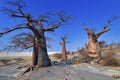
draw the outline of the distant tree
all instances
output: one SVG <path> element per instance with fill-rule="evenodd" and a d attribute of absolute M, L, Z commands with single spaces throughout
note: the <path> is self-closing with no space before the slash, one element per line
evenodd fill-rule
<path fill-rule="evenodd" d="M 33 57 L 32 65 L 30 65 L 30 66 L 27 71 L 28 71 L 34 67 L 34 66 L 41 67 L 46 67 L 51 65 L 51 61 L 47 53 L 47 47 L 46 43 L 45 32 L 50 31 L 55 31 L 55 29 L 59 28 L 62 24 L 67 22 L 70 18 L 70 16 L 65 16 L 61 13 L 57 13 L 53 16 L 52 16 L 49 14 L 43 15 L 38 18 L 39 19 L 34 19 L 31 15 L 30 13 L 24 13 L 26 12 L 22 9 L 25 7 L 25 3 L 21 0 L 17 0 L 13 1 L 8 1 L 7 4 L 13 7 L 8 7 L 8 8 L 6 7 L 2 9 L 2 11 L 7 13 L 10 16 L 14 18 L 19 18 L 25 21 L 25 24 L 21 24 L 14 27 L 8 28 L 7 30 L 3 31 L 0 32 L 0 37 L 1 37 L 6 34 L 7 34 L 16 30 L 23 29 L 27 29 L 31 31 L 33 35 L 33 36 L 30 34 L 32 37 L 34 37 L 27 40 L 28 38 L 24 37 L 24 41 L 23 39 L 19 39 L 21 37 L 17 37 L 19 38 L 17 40 L 16 38 L 12 41 L 14 41 L 14 40 L 18 42 L 19 43 L 15 45 L 21 45 L 21 47 L 27 47 L 25 48 L 33 46 L 33 54 L 34 52 L 32 59 Z M 50 19 L 54 17 L 54 19 L 55 19 L 57 20 Z M 31 44 L 31 40 L 32 42 L 34 44 Z M 29 34 L 25 35 L 28 36 Z M 18 35 L 20 36 L 22 35 Z"/>
<path fill-rule="evenodd" d="M 60 44 L 61 44 L 62 48 L 62 53 L 61 51 L 62 57 L 62 61 L 66 61 L 67 59 L 67 54 L 66 47 L 66 43 L 70 43 L 66 41 L 67 37 L 67 35 L 65 35 L 61 37 L 62 41 Z"/>
<path fill-rule="evenodd" d="M 118 18 L 119 17 L 113 17 L 112 19 L 107 21 L 107 25 L 106 23 L 103 29 L 104 30 L 99 31 L 101 32 L 96 33 L 92 30 L 85 26 L 84 28 L 86 31 L 88 35 L 89 39 L 87 46 L 88 56 L 94 58 L 98 60 L 96 61 L 99 61 L 101 56 L 100 51 L 100 45 L 97 39 L 101 36 L 99 35 L 101 35 L 106 32 L 110 30 L 109 26 L 110 26 L 112 22 Z"/>

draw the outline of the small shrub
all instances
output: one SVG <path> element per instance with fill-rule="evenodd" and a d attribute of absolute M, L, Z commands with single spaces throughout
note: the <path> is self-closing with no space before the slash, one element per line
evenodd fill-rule
<path fill-rule="evenodd" d="M 84 55 L 80 56 L 79 56 L 73 59 L 72 61 L 74 64 L 78 64 L 84 60 L 88 59 L 87 58 L 87 56 L 82 56 Z"/>
<path fill-rule="evenodd" d="M 52 56 L 58 59 L 61 59 L 62 57 L 62 55 L 58 53 L 57 53 Z"/>
<path fill-rule="evenodd" d="M 86 59 L 88 57 L 84 56 L 80 56 L 82 57 L 78 57 L 76 60 L 76 64 L 77 64 Z"/>
<path fill-rule="evenodd" d="M 107 66 L 111 66 L 115 67 L 120 66 L 120 64 L 119 60 L 115 54 L 106 54 L 108 55 L 104 55 L 106 56 L 104 57 L 102 65 Z"/>

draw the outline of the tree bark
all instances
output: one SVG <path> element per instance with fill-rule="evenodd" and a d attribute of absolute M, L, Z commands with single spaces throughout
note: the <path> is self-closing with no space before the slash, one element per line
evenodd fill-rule
<path fill-rule="evenodd" d="M 51 66 L 51 61 L 49 57 L 48 58 L 47 50 L 44 46 L 44 48 L 38 47 L 38 53 L 39 51 L 38 56 L 38 67 L 46 67 Z"/>
<path fill-rule="evenodd" d="M 32 59 L 32 66 L 37 66 L 38 60 L 38 48 L 36 44 L 36 37 L 34 36 L 33 44 L 33 48 Z"/>
<path fill-rule="evenodd" d="M 65 40 L 66 39 L 62 38 L 62 61 L 66 61 L 67 60 L 67 56 L 66 47 Z"/>
<path fill-rule="evenodd" d="M 43 28 L 41 28 L 40 27 L 39 32 L 41 36 L 41 38 L 37 38 L 38 54 L 38 67 L 46 67 L 51 65 L 51 61 L 49 57 L 47 52 L 47 48 L 46 41 Z"/>

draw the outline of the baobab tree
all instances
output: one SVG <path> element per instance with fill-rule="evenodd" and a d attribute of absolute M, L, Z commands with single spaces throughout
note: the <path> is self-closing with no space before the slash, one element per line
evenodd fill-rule
<path fill-rule="evenodd" d="M 62 42 L 60 43 L 62 47 L 62 53 L 61 51 L 62 57 L 62 61 L 66 61 L 67 60 L 67 56 L 66 45 L 67 41 L 66 43 L 67 35 L 65 35 L 61 37 Z"/>
<path fill-rule="evenodd" d="M 62 24 L 67 22 L 70 18 L 70 16 L 65 16 L 60 13 L 56 13 L 56 15 L 55 14 L 54 17 L 57 16 L 55 17 L 57 18 L 53 18 L 58 20 L 53 21 L 55 23 L 49 23 L 51 22 L 50 18 L 52 17 L 54 16 L 52 16 L 48 15 L 43 15 L 38 18 L 39 19 L 34 19 L 30 13 L 25 13 L 24 9 L 23 8 L 25 7 L 25 3 L 22 2 L 22 0 L 17 0 L 15 1 L 8 1 L 7 4 L 14 7 L 15 8 L 3 8 L 3 10 L 2 11 L 7 13 L 10 16 L 14 18 L 20 18 L 20 19 L 25 21 L 25 24 L 21 24 L 14 27 L 8 28 L 7 30 L 3 31 L 0 32 L 0 37 L 2 37 L 2 36 L 14 31 L 21 29 L 27 29 L 31 31 L 33 35 L 33 38 L 31 38 L 33 42 L 33 54 L 34 52 L 32 59 L 33 57 L 33 62 L 28 69 L 29 70 L 33 68 L 34 66 L 37 67 L 46 67 L 51 65 L 51 61 L 47 53 L 47 47 L 46 43 L 45 32 L 50 31 L 55 31 L 55 29 L 59 28 Z M 29 44 L 24 44 L 27 45 Z M 29 46 L 30 48 L 30 45 Z"/>
<path fill-rule="evenodd" d="M 88 56 L 94 59 L 92 60 L 98 62 L 99 62 L 99 61 L 101 58 L 100 47 L 99 43 L 97 39 L 104 33 L 110 30 L 109 26 L 110 26 L 112 22 L 118 18 L 119 17 L 113 17 L 112 19 L 107 21 L 107 25 L 106 23 L 104 27 L 100 32 L 96 33 L 92 30 L 85 26 L 84 28 L 86 31 L 88 35 L 88 39 L 89 39 L 87 46 Z"/>

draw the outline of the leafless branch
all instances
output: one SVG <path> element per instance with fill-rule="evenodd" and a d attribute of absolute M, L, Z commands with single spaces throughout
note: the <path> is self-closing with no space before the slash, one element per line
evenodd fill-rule
<path fill-rule="evenodd" d="M 53 31 L 57 28 L 59 27 L 64 23 L 68 22 L 71 18 L 70 16 L 64 16 L 63 14 L 59 13 L 57 13 L 58 18 L 59 16 L 59 21 L 57 21 L 57 23 L 51 25 L 46 28 L 44 28 L 44 31 Z"/>
<path fill-rule="evenodd" d="M 24 4 L 22 0 L 13 1 L 9 0 L 11 1 L 7 1 L 6 5 L 7 4 L 12 8 L 7 7 L 9 8 L 5 7 L 3 7 L 1 11 L 4 12 L 5 12 L 11 16 L 12 17 L 13 17 L 25 18 L 25 13 L 24 15 L 23 9 L 25 6 L 25 2 Z"/>
<path fill-rule="evenodd" d="M 67 35 L 65 35 L 60 38 L 63 40 L 67 39 Z"/>
<path fill-rule="evenodd" d="M 106 21 L 108 22 L 104 25 L 104 29 L 109 28 L 110 25 L 111 27 L 111 23 L 119 18 L 118 16 L 114 16 L 113 18 L 112 16 L 112 19 Z"/>
<path fill-rule="evenodd" d="M 23 50 L 33 47 L 33 37 L 32 33 L 21 33 L 19 34 L 18 34 L 12 37 L 12 38 L 9 43 L 10 44 L 6 46 L 5 45 L 3 49 L 4 51 L 9 50 L 7 51 L 14 50 L 21 50 L 19 51 Z"/>
<path fill-rule="evenodd" d="M 106 28 L 96 34 L 96 37 L 98 37 L 102 34 L 110 30 L 110 28 Z"/>
<path fill-rule="evenodd" d="M 88 28 L 85 26 L 84 28 L 87 32 L 88 33 L 92 33 L 92 31 Z"/>
<path fill-rule="evenodd" d="M 66 43 L 72 43 L 70 41 L 66 41 L 67 37 L 68 38 L 67 34 L 61 37 L 61 39 Z M 60 44 L 62 44 L 61 42 Z"/>
<path fill-rule="evenodd" d="M 60 19 L 60 20 L 64 22 L 69 22 L 67 21 L 71 19 L 71 16 L 67 16 L 63 15 L 65 13 L 61 12 L 57 12 L 56 14 Z"/>
<path fill-rule="evenodd" d="M 39 21 L 42 22 L 48 22 L 48 19 L 50 19 L 50 14 L 44 14 L 46 15 L 42 15 L 39 17 Z"/>
<path fill-rule="evenodd" d="M 44 28 L 44 31 L 53 31 L 61 25 L 63 21 L 59 21 L 58 23 L 46 28 Z"/>
<path fill-rule="evenodd" d="M 96 37 L 98 37 L 102 34 L 110 30 L 109 26 L 111 26 L 111 23 L 115 20 L 119 18 L 120 17 L 115 17 L 117 16 L 113 17 L 112 19 L 108 20 L 104 27 L 102 31 L 98 32 L 96 35 Z"/>
<path fill-rule="evenodd" d="M 51 39 L 51 38 L 46 36 L 45 39 L 48 41 L 53 41 L 53 39 Z"/>
<path fill-rule="evenodd" d="M 3 35 L 11 32 L 19 29 L 27 28 L 29 27 L 25 26 L 18 25 L 14 27 L 3 32 L 0 32 L 0 37 L 3 36 Z"/>

